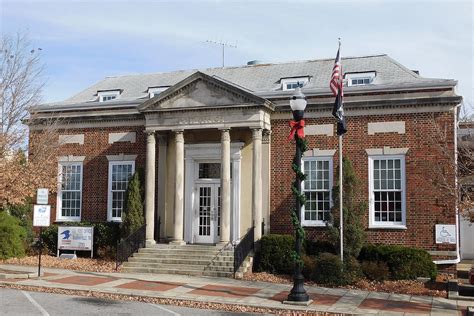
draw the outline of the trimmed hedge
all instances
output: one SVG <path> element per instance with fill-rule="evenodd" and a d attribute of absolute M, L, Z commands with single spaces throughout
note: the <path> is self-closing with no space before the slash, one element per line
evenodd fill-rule
<path fill-rule="evenodd" d="M 328 253 L 337 254 L 334 244 L 328 241 L 319 241 L 305 240 L 304 245 L 304 247 L 306 254 L 311 255 L 318 255 L 322 253 Z"/>
<path fill-rule="evenodd" d="M 42 237 L 44 245 L 47 247 L 48 251 L 51 255 L 56 255 L 57 251 L 58 230 L 58 226 L 94 226 L 94 239 L 93 244 L 95 257 L 108 257 L 113 258 L 115 255 L 116 245 L 120 238 L 120 224 L 111 222 L 96 223 L 82 222 L 75 222 L 71 223 L 63 223 L 59 225 L 55 224 L 50 226 L 42 232 Z"/>
<path fill-rule="evenodd" d="M 257 269 L 260 271 L 264 271 L 276 274 L 291 274 L 293 271 L 294 263 L 291 254 L 295 246 L 295 241 L 293 236 L 289 235 L 283 235 L 269 234 L 271 235 L 266 235 L 261 238 L 261 249 Z"/>
<path fill-rule="evenodd" d="M 312 274 L 312 279 L 318 283 L 323 284 L 337 285 L 341 285 L 345 283 L 345 278 L 343 270 L 343 265 L 341 261 L 339 256 L 334 254 L 328 253 L 321 253 L 316 259 L 316 263 L 315 268 Z"/>
<path fill-rule="evenodd" d="M 367 245 L 362 248 L 359 257 L 359 261 L 364 261 L 385 262 L 387 265 L 390 271 L 391 278 L 396 280 L 415 279 L 418 277 L 428 277 L 432 279 L 436 278 L 437 272 L 436 266 L 433 262 L 431 257 L 425 250 L 395 245 Z"/>
<path fill-rule="evenodd" d="M 0 211 L 0 259 L 5 259 L 17 257 L 22 257 L 25 255 L 24 240 L 26 236 L 26 232 L 24 228 L 20 226 L 20 221 L 6 212 L 4 211 Z"/>

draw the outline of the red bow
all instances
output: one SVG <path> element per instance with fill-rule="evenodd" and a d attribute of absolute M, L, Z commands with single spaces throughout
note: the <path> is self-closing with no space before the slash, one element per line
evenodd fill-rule
<path fill-rule="evenodd" d="M 297 138 L 304 138 L 304 131 L 305 121 L 303 120 L 298 121 L 290 120 L 289 125 L 291 127 L 291 131 L 289 136 L 288 139 L 289 140 L 293 139 L 296 133 Z"/>

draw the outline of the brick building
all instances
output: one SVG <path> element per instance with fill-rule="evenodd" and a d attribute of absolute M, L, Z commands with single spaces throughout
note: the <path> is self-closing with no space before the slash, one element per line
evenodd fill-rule
<path fill-rule="evenodd" d="M 338 141 L 331 111 L 334 99 L 328 86 L 334 59 L 274 64 L 250 64 L 246 66 L 113 77 L 108 77 L 65 101 L 39 107 L 39 115 L 61 117 L 59 139 L 62 154 L 58 159 L 59 185 L 52 216 L 54 222 L 77 221 L 120 221 L 124 195 L 129 176 L 140 167 L 145 171 L 147 240 L 149 246 L 157 241 L 179 244 L 225 244 L 239 241 L 255 222 L 255 240 L 268 233 L 292 233 L 289 211 L 294 203 L 290 188 L 294 175 L 290 168 L 295 145 L 287 140 L 291 115 L 289 99 L 299 83 L 308 100 L 305 131 L 310 150 L 304 154 L 303 165 L 308 178 L 304 184 L 307 201 L 302 214 L 302 222 L 309 236 L 320 239 L 325 233 L 325 221 L 332 206 L 331 190 L 336 178 Z M 438 170 L 454 189 L 456 184 L 454 169 L 457 108 L 462 98 L 455 93 L 456 80 L 424 78 L 385 55 L 343 58 L 345 90 L 344 104 L 348 131 L 343 140 L 343 155 L 352 161 L 363 188 L 359 199 L 368 203 L 365 218 L 369 242 L 415 246 L 428 250 L 440 264 L 454 263 L 459 256 L 457 244 L 436 243 L 435 225 L 458 225 L 455 195 L 438 189 Z M 32 139 L 41 126 L 30 126 Z"/>

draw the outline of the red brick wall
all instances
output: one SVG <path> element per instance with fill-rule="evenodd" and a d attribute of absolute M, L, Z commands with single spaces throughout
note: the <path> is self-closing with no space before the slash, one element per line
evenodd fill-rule
<path fill-rule="evenodd" d="M 111 128 L 96 128 L 78 129 L 58 130 L 58 135 L 84 134 L 84 144 L 66 144 L 61 146 L 60 151 L 61 156 L 73 155 L 76 156 L 86 156 L 83 165 L 83 178 L 82 201 L 81 220 L 87 221 L 98 222 L 107 220 L 108 177 L 108 161 L 106 155 L 131 154 L 136 154 L 135 169 L 145 168 L 146 154 L 146 135 L 143 127 L 113 127 Z M 113 132 L 136 132 L 136 143 L 124 142 L 108 143 L 108 135 Z M 52 206 L 52 211 L 51 216 L 53 222 L 56 218 L 56 194 L 51 194 L 49 200 Z M 30 142 L 34 141 L 34 132 L 30 138 Z"/>
<path fill-rule="evenodd" d="M 393 148 L 409 148 L 406 158 L 406 230 L 382 229 L 367 229 L 368 240 L 373 243 L 400 244 L 419 247 L 429 250 L 454 250 L 455 246 L 436 246 L 434 239 L 434 231 L 436 223 L 455 224 L 455 197 L 433 183 L 438 174 L 438 166 L 450 166 L 454 160 L 454 132 L 452 111 L 441 113 L 429 113 L 347 117 L 348 132 L 343 138 L 343 155 L 352 161 L 357 175 L 361 181 L 361 192 L 360 201 L 368 202 L 368 156 L 365 149 L 389 146 Z M 271 205 L 271 233 L 293 233 L 289 214 L 294 204 L 294 199 L 290 189 L 294 176 L 291 165 L 295 149 L 294 143 L 287 140 L 289 129 L 287 120 L 272 120 Z M 385 121 L 405 121 L 406 134 L 388 133 L 368 135 L 367 126 L 369 122 L 382 122 Z M 338 137 L 319 136 L 307 136 L 309 148 L 330 149 L 338 149 Z M 306 228 L 308 237 L 315 239 L 324 238 L 326 228 Z M 335 123 L 332 118 L 306 119 L 306 125 Z M 454 188 L 454 175 L 448 167 L 447 179 Z M 334 156 L 334 176 L 338 173 L 338 151 Z M 363 223 L 368 227 L 368 209 Z M 448 154 L 442 154 L 443 149 Z"/>

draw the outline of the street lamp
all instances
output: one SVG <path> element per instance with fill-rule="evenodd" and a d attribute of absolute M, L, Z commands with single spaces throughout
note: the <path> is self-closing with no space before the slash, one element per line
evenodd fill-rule
<path fill-rule="evenodd" d="M 309 302 L 309 297 L 304 288 L 304 277 L 302 274 L 302 269 L 301 250 L 304 233 L 301 224 L 301 209 L 303 205 L 304 199 L 302 195 L 301 184 L 304 179 L 304 174 L 302 173 L 301 166 L 302 151 L 304 151 L 306 146 L 304 140 L 304 113 L 307 103 L 305 95 L 302 92 L 300 87 L 298 86 L 290 100 L 290 105 L 293 115 L 294 120 L 290 120 L 291 133 L 288 139 L 294 138 L 296 145 L 296 150 L 293 164 L 293 168 L 296 175 L 293 190 L 296 200 L 296 206 L 292 216 L 292 221 L 295 231 L 295 262 L 293 280 L 294 284 L 288 296 L 288 302 L 295 303 L 305 303 Z"/>

